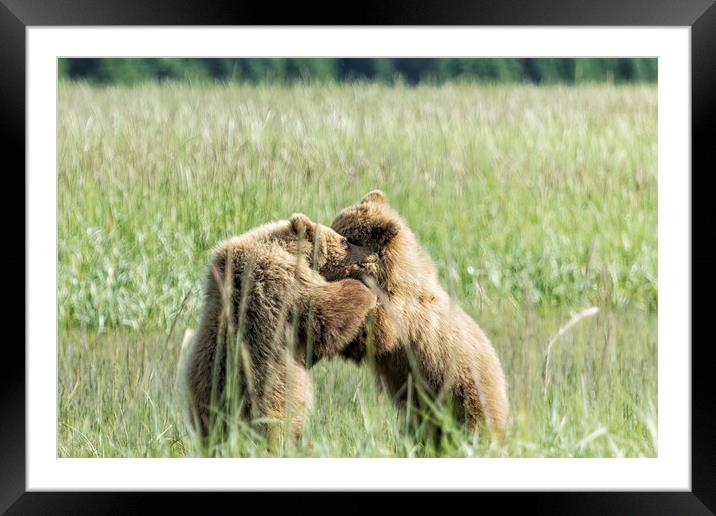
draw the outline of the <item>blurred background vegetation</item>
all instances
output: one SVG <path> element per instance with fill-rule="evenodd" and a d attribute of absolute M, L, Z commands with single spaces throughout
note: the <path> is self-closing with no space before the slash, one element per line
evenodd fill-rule
<path fill-rule="evenodd" d="M 200 59 L 160 58 L 148 59 L 64 58 L 59 60 L 58 68 L 60 79 L 86 80 L 96 84 L 132 84 L 140 82 L 160 80 L 225 81 L 288 83 L 298 81 L 335 82 L 361 80 L 415 84 L 420 82 L 441 83 L 451 80 L 467 80 L 491 83 L 574 84 L 588 82 L 629 83 L 655 83 L 657 79 L 657 60 L 653 58 L 585 58 L 581 59 L 569 58 L 552 59 L 548 58 L 473 59 L 451 58 L 346 58 L 322 59 L 300 58 L 293 59 L 277 58 L 216 58 Z"/>

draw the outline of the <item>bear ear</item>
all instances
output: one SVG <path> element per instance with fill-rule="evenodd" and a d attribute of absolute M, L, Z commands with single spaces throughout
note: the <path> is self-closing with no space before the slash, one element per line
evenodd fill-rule
<path fill-rule="evenodd" d="M 289 220 L 293 231 L 295 233 L 300 237 L 304 237 L 309 239 L 313 238 L 315 229 L 315 225 L 306 215 L 301 213 L 297 213 L 292 215 Z"/>
<path fill-rule="evenodd" d="M 387 204 L 387 197 L 385 193 L 380 190 L 376 189 L 369 192 L 361 199 L 360 203 L 365 203 L 372 202 L 382 204 Z"/>

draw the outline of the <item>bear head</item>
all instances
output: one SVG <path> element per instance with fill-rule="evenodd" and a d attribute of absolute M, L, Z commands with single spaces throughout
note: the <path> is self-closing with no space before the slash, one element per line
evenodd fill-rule
<path fill-rule="evenodd" d="M 297 246 L 296 253 L 305 256 L 310 264 L 328 281 L 332 281 L 347 278 L 360 278 L 366 275 L 375 275 L 378 257 L 370 248 L 351 243 L 349 239 L 326 226 L 312 222 L 305 214 L 299 213 L 291 216 L 289 220 L 290 233 L 296 238 Z"/>
<path fill-rule="evenodd" d="M 343 209 L 333 221 L 331 228 L 348 239 L 350 243 L 366 247 L 382 256 L 395 246 L 394 240 L 399 236 L 403 225 L 399 216 L 388 205 L 386 194 L 379 190 L 373 190 L 364 196 L 357 204 Z"/>
<path fill-rule="evenodd" d="M 365 247 L 376 253 L 379 258 L 375 277 L 379 286 L 390 293 L 398 283 L 413 283 L 413 272 L 419 275 L 420 263 L 425 259 L 424 254 L 412 233 L 400 216 L 389 206 L 386 194 L 379 190 L 373 190 L 365 195 L 359 202 L 342 210 L 331 224 L 331 228 L 348 239 L 349 243 Z"/>

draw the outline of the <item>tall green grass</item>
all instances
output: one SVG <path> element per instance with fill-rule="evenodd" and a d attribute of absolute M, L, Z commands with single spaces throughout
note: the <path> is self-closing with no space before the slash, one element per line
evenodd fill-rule
<path fill-rule="evenodd" d="M 415 87 L 370 85 L 222 86 L 171 84 L 100 88 L 62 81 L 59 102 L 59 456 L 178 456 L 206 454 L 184 427 L 174 384 L 184 330 L 196 327 L 205 270 L 212 246 L 220 239 L 300 211 L 325 224 L 370 189 L 382 188 L 436 261 L 443 284 L 489 334 L 504 364 L 514 416 L 511 434 L 502 447 L 452 428 L 442 448 L 434 449 L 413 432 L 385 394 L 378 391 L 370 371 L 339 360 L 320 362 L 311 372 L 317 403 L 303 441 L 278 453 L 299 456 L 652 456 L 656 455 L 657 354 L 657 88 L 650 86 L 477 86 L 466 84 Z M 269 454 L 261 438 L 238 431 L 209 454 L 216 456 L 264 456 Z M 593 305 L 600 312 L 578 322 L 554 342 L 550 354 L 550 380 L 545 392 L 544 367 L 547 345 L 574 313 Z"/>

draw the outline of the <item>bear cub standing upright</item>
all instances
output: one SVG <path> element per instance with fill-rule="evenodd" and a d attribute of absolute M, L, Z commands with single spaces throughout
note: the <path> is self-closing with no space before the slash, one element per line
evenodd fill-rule
<path fill-rule="evenodd" d="M 480 421 L 485 421 L 498 435 L 504 433 L 508 422 L 509 410 L 504 374 L 496 353 L 488 338 L 474 320 L 452 300 L 439 283 L 436 267 L 405 222 L 389 205 L 383 192 L 377 190 L 367 193 L 360 202 L 341 211 L 330 227 L 355 244 L 365 246 L 379 255 L 379 262 L 375 276 L 377 284 L 386 294 L 376 307 L 371 331 L 362 333 L 342 354 L 359 362 L 366 353 L 367 345 L 372 342 L 375 368 L 381 382 L 398 403 L 405 403 L 409 397 L 419 402 L 419 393 L 414 389 L 408 394 L 409 374 L 413 374 L 413 387 L 417 383 L 430 396 L 449 395 L 460 418 L 475 429 Z"/>
<path fill-rule="evenodd" d="M 207 434 L 225 414 L 223 395 L 227 382 L 227 359 L 238 355 L 240 362 L 238 383 L 243 396 L 241 415 L 247 419 L 258 418 L 290 421 L 289 426 L 294 437 L 299 438 L 312 398 L 310 382 L 305 368 L 307 359 L 314 362 L 326 356 L 337 355 L 359 333 L 367 313 L 375 306 L 376 296 L 358 279 L 341 279 L 373 272 L 377 257 L 366 249 L 353 245 L 329 228 L 312 222 L 304 214 L 295 214 L 289 220 L 264 225 L 221 243 L 214 253 L 206 280 L 204 305 L 199 326 L 185 364 L 184 375 L 191 421 L 200 433 Z M 243 353 L 232 354 L 238 336 Z"/>

